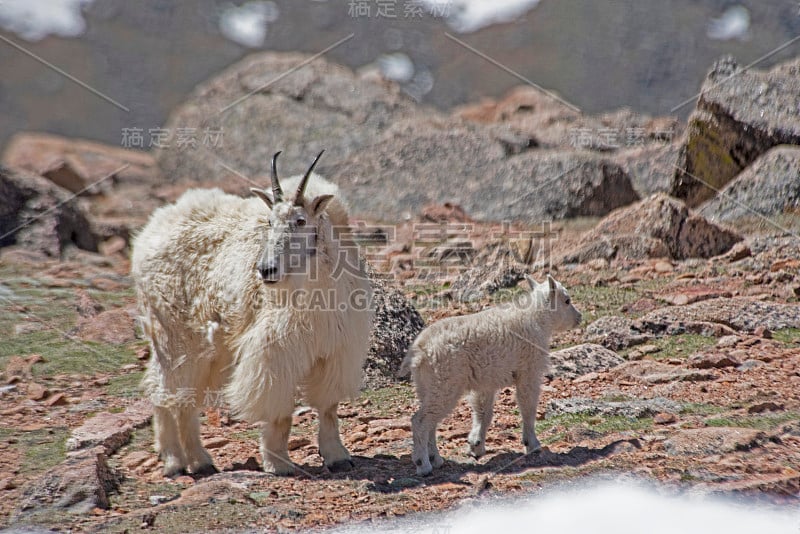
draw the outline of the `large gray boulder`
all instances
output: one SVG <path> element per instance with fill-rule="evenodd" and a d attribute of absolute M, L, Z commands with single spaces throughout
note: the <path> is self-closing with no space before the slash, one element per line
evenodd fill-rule
<path fill-rule="evenodd" d="M 730 182 L 720 193 L 703 205 L 699 211 L 711 220 L 730 221 L 745 217 L 750 218 L 761 216 L 769 217 L 788 212 L 798 212 L 800 208 L 800 147 L 796 146 L 783 145 L 769 150 Z"/>
<path fill-rule="evenodd" d="M 166 129 L 171 135 L 156 157 L 167 181 L 238 184 L 243 193 L 255 182 L 266 183 L 268 162 L 275 150 L 283 150 L 280 173 L 284 175 L 303 172 L 319 149 L 328 150 L 317 171 L 339 185 L 356 215 L 381 220 L 397 220 L 417 213 L 423 205 L 455 202 L 479 219 L 535 219 L 601 215 L 639 199 L 623 169 L 600 152 L 577 152 L 571 149 L 531 150 L 536 144 L 502 124 L 479 124 L 422 107 L 400 94 L 396 85 L 368 77 L 359 77 L 347 68 L 299 54 L 262 53 L 250 56 L 203 84 L 170 117 Z M 195 144 L 185 141 L 187 129 L 195 133 Z M 219 132 L 218 139 L 206 138 L 205 131 Z"/>
<path fill-rule="evenodd" d="M 511 140 L 500 138 L 495 130 L 453 121 L 406 121 L 390 129 L 375 145 L 361 149 L 335 170 L 331 177 L 345 190 L 356 212 L 386 220 L 399 219 L 413 214 L 423 205 L 450 201 L 459 204 L 477 220 L 525 220 L 532 221 L 580 216 L 601 216 L 618 207 L 639 200 L 626 173 L 602 154 L 569 150 L 523 150 Z"/>
<path fill-rule="evenodd" d="M 328 150 L 316 170 L 325 176 L 329 167 L 343 160 L 356 149 L 371 144 L 395 121 L 418 113 L 416 104 L 400 94 L 398 86 L 375 79 L 360 79 L 348 68 L 302 54 L 269 52 L 250 55 L 197 87 L 186 101 L 171 113 L 165 129 L 171 136 L 162 143 L 167 146 L 157 151 L 157 160 L 166 180 L 209 182 L 228 180 L 241 182 L 243 191 L 250 186 L 237 172 L 251 180 L 267 176 L 268 162 L 276 151 L 281 150 L 281 176 L 305 172 L 315 154 L 324 149 Z M 186 134 L 181 144 L 180 129 L 185 133 L 193 131 L 195 143 Z"/>
<path fill-rule="evenodd" d="M 772 147 L 782 144 L 800 145 L 800 58 L 793 59 L 768 71 L 741 68 L 733 58 L 726 57 L 716 63 L 705 80 L 695 110 L 689 119 L 687 140 L 682 152 L 670 194 L 684 200 L 691 208 L 709 199 L 745 168 Z"/>
<path fill-rule="evenodd" d="M 373 303 L 375 315 L 367 360 L 364 367 L 366 388 L 375 388 L 382 387 L 397 381 L 397 374 L 408 348 L 425 325 L 419 313 L 398 288 L 371 272 L 370 274 L 373 291 Z"/>

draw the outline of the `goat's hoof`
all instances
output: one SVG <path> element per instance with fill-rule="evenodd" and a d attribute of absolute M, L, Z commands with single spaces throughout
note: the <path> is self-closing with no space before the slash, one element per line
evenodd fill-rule
<path fill-rule="evenodd" d="M 163 471 L 164 476 L 168 478 L 175 479 L 181 476 L 187 475 L 187 470 L 183 467 L 171 467 L 169 468 L 165 467 Z"/>
<path fill-rule="evenodd" d="M 350 459 L 335 461 L 330 464 L 326 464 L 327 469 L 332 473 L 344 472 L 353 469 L 355 466 L 354 462 Z"/>
<path fill-rule="evenodd" d="M 279 466 L 275 465 L 269 466 L 265 465 L 264 470 L 266 473 L 271 474 L 277 476 L 286 477 L 295 475 L 296 471 L 294 464 L 287 465 L 281 465 Z"/>
<path fill-rule="evenodd" d="M 213 464 L 207 464 L 199 466 L 193 470 L 192 474 L 200 477 L 204 477 L 219 473 L 219 471 Z"/>
<path fill-rule="evenodd" d="M 430 455 L 429 459 L 433 467 L 436 468 L 441 467 L 444 463 L 444 459 L 440 456 L 434 455 Z"/>
<path fill-rule="evenodd" d="M 423 466 L 417 467 L 416 472 L 417 476 L 427 476 L 431 474 L 433 470 L 432 466 L 428 465 L 430 466 Z"/>

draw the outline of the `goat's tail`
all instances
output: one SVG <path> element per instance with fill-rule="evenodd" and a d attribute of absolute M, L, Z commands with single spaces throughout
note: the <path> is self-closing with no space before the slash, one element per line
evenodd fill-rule
<path fill-rule="evenodd" d="M 411 367 L 413 360 L 415 350 L 415 346 L 413 343 L 408 349 L 397 374 L 400 378 L 409 376 L 411 372 Z"/>

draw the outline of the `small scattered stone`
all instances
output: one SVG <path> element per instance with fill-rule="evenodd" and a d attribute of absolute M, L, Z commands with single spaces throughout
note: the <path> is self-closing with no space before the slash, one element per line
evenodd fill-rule
<path fill-rule="evenodd" d="M 669 424 L 674 423 L 677 419 L 675 415 L 671 413 L 662 412 L 655 415 L 653 420 L 655 424 Z"/>
<path fill-rule="evenodd" d="M 0 479 L 0 491 L 6 491 L 16 489 L 17 485 L 11 477 Z"/>
<path fill-rule="evenodd" d="M 115 254 L 123 251 L 127 245 L 125 239 L 120 236 L 113 236 L 105 241 L 99 244 L 98 248 L 101 254 L 105 256 L 111 256 Z"/>
<path fill-rule="evenodd" d="M 349 435 L 349 440 L 352 442 L 359 442 L 364 441 L 367 437 L 367 433 L 365 432 L 355 432 Z"/>
<path fill-rule="evenodd" d="M 241 470 L 257 471 L 261 471 L 261 467 L 255 457 L 251 456 L 250 455 L 244 463 L 234 462 L 232 467 L 234 471 Z"/>
<path fill-rule="evenodd" d="M 195 479 L 191 476 L 187 475 L 183 475 L 178 477 L 174 480 L 177 484 L 181 484 L 186 486 L 190 486 L 194 484 L 195 483 Z"/>
<path fill-rule="evenodd" d="M 150 354 L 150 348 L 149 346 L 145 346 L 143 347 L 139 347 L 136 351 L 136 355 L 137 359 L 141 360 L 145 360 L 149 358 Z"/>
<path fill-rule="evenodd" d="M 27 387 L 27 395 L 31 400 L 40 401 L 45 399 L 49 394 L 48 389 L 44 386 L 40 384 L 36 383 L 30 383 Z"/>
<path fill-rule="evenodd" d="M 301 437 L 292 437 L 288 442 L 288 450 L 291 451 L 310 445 L 311 441 L 307 438 Z"/>
<path fill-rule="evenodd" d="M 735 335 L 727 335 L 720 338 L 717 343 L 717 347 L 722 348 L 726 348 L 733 347 L 739 342 L 740 338 Z"/>
<path fill-rule="evenodd" d="M 742 371 L 747 371 L 764 365 L 766 364 L 762 361 L 750 359 L 750 360 L 745 361 L 737 367 L 737 370 Z"/>
<path fill-rule="evenodd" d="M 122 462 L 123 466 L 131 470 L 136 468 L 140 466 L 147 460 L 151 457 L 149 452 L 144 451 L 135 451 L 123 457 Z"/>
<path fill-rule="evenodd" d="M 69 401 L 63 393 L 57 393 L 47 398 L 44 403 L 49 407 L 61 406 L 69 404 Z"/>
<path fill-rule="evenodd" d="M 772 339 L 773 335 L 771 330 L 763 326 L 760 326 L 755 329 L 754 334 L 755 335 L 762 338 L 767 339 Z"/>
<path fill-rule="evenodd" d="M 657 261 L 654 266 L 654 270 L 658 273 L 668 273 L 674 270 L 672 264 L 666 261 Z"/>
<path fill-rule="evenodd" d="M 733 246 L 725 256 L 729 262 L 735 262 L 748 257 L 752 256 L 752 251 L 744 242 L 740 242 L 733 245 Z"/>
<path fill-rule="evenodd" d="M 637 350 L 638 350 L 643 354 L 650 354 L 657 353 L 661 351 L 661 348 L 655 345 L 649 344 L 645 344 L 640 346 L 639 346 Z"/>
<path fill-rule="evenodd" d="M 784 405 L 776 403 L 772 401 L 767 401 L 751 405 L 747 410 L 749 414 L 762 413 L 768 411 L 779 411 L 784 409 Z"/>
<path fill-rule="evenodd" d="M 687 295 L 683 294 L 677 294 L 669 298 L 670 303 L 676 306 L 683 306 L 688 304 L 690 299 Z"/>
<path fill-rule="evenodd" d="M 155 506 L 161 504 L 170 500 L 170 498 L 166 496 L 162 495 L 152 495 L 149 497 L 149 501 L 152 506 Z"/>
<path fill-rule="evenodd" d="M 214 437 L 204 442 L 205 448 L 210 450 L 213 449 L 221 448 L 228 444 L 230 440 L 224 437 Z"/>
<path fill-rule="evenodd" d="M 734 367 L 741 365 L 741 360 L 732 354 L 718 353 L 699 353 L 692 355 L 689 359 L 689 366 L 698 369 L 704 369 Z"/>

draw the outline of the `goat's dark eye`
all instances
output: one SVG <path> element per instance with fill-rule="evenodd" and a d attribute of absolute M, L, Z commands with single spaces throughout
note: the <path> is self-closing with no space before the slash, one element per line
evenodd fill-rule
<path fill-rule="evenodd" d="M 302 227 L 306 225 L 306 220 L 302 218 L 301 218 L 297 220 L 296 223 L 298 227 Z"/>
<path fill-rule="evenodd" d="M 570 305 L 570 298 L 567 298 L 565 301 L 566 306 L 567 305 Z"/>

